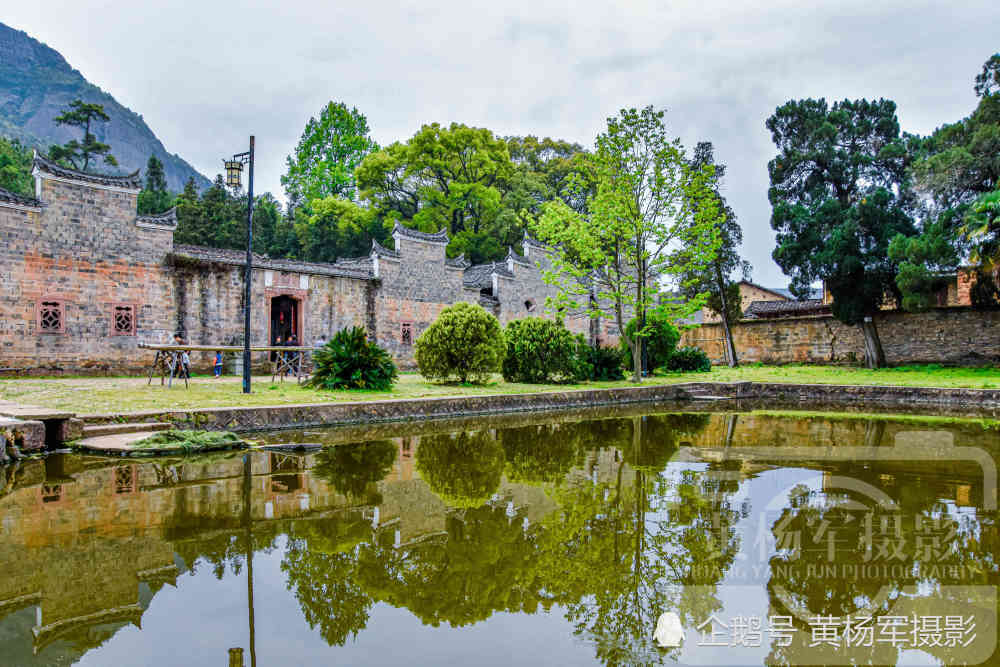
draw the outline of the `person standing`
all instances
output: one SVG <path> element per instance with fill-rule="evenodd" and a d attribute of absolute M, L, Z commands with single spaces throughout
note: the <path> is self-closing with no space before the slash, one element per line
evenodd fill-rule
<path fill-rule="evenodd" d="M 222 352 L 217 350 L 215 354 L 214 367 L 214 378 L 220 378 L 222 373 L 223 363 L 223 357 Z"/>

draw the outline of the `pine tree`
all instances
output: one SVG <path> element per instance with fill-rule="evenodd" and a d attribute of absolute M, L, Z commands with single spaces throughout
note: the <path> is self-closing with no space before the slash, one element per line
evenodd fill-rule
<path fill-rule="evenodd" d="M 103 156 L 103 161 L 108 165 L 117 166 L 117 161 L 111 153 L 109 145 L 98 141 L 91 131 L 91 125 L 95 122 L 109 122 L 110 118 L 101 104 L 85 103 L 79 99 L 71 102 L 68 109 L 54 119 L 57 124 L 81 128 L 84 134 L 83 141 L 72 140 L 62 146 L 52 145 L 49 152 L 53 160 L 69 162 L 76 170 L 87 171 L 91 161 Z"/>

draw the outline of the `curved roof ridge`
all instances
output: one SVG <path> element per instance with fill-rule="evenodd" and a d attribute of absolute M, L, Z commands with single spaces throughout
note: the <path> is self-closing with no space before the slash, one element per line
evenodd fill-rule
<path fill-rule="evenodd" d="M 62 166 L 35 151 L 33 158 L 33 171 L 37 169 L 40 172 L 59 178 L 84 182 L 98 185 L 116 187 L 135 190 L 142 190 L 142 185 L 138 170 L 126 176 L 114 176 L 90 173 Z"/>
<path fill-rule="evenodd" d="M 389 249 L 381 245 L 376 239 L 372 239 L 372 253 L 380 257 L 399 258 L 400 256 L 398 252 Z"/>
<path fill-rule="evenodd" d="M 21 206 L 35 208 L 40 208 L 42 203 L 33 197 L 23 195 L 1 188 L 0 189 L 0 203 L 6 203 Z"/>
<path fill-rule="evenodd" d="M 392 232 L 394 236 L 397 232 L 404 236 L 417 240 L 448 243 L 450 239 L 446 229 L 442 229 L 434 233 L 427 233 L 406 227 L 396 221 Z"/>

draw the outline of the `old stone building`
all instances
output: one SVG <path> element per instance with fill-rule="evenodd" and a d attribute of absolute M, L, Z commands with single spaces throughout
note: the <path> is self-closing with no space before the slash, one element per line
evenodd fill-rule
<path fill-rule="evenodd" d="M 138 216 L 135 209 L 141 184 L 137 174 L 121 177 L 100 176 L 67 169 L 37 155 L 34 161 L 35 197 L 23 197 L 0 189 L 0 368 L 10 372 L 134 372 L 149 365 L 152 354 L 137 347 L 139 342 L 168 343 L 176 332 L 193 345 L 242 344 L 244 252 L 175 244 L 172 237 L 177 224 L 174 210 L 157 216 Z M 426 234 L 397 225 L 393 233 L 394 249 L 374 244 L 370 255 L 321 264 L 254 256 L 251 295 L 252 345 L 266 345 L 293 335 L 300 345 L 319 345 L 344 327 L 361 326 L 405 368 L 413 363 L 413 343 L 446 306 L 462 301 L 481 304 L 505 323 L 527 316 L 544 316 L 545 299 L 556 292 L 542 280 L 542 269 L 549 261 L 546 246 L 525 237 L 523 256 L 510 249 L 506 261 L 472 266 L 462 258 L 446 258 L 447 233 Z M 610 345 L 617 342 L 617 332 L 605 322 L 593 322 L 585 313 L 565 315 L 568 328 Z M 256 354 L 255 363 L 267 362 L 267 353 Z M 208 365 L 209 353 L 192 362 Z"/>

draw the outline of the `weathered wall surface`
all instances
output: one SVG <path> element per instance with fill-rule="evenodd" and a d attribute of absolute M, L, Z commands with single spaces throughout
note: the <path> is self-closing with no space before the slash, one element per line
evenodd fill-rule
<path fill-rule="evenodd" d="M 135 366 L 137 339 L 161 339 L 171 328 L 172 292 L 163 261 L 172 244 L 172 232 L 141 227 L 136 224 L 136 191 L 82 185 L 43 178 L 41 185 L 42 210 L 33 213 L 0 206 L 0 346 L 0 367 L 33 368 L 40 372 L 57 371 L 70 366 L 79 370 L 124 370 Z M 64 311 L 64 327 L 59 333 L 44 333 L 38 330 L 37 309 L 41 300 L 62 302 Z M 111 336 L 113 305 L 132 304 L 136 310 L 135 336 Z"/>
<path fill-rule="evenodd" d="M 416 239 L 396 234 L 396 248 L 399 258 L 382 257 L 379 261 L 379 284 L 376 292 L 375 320 L 377 343 L 388 350 L 398 364 L 408 368 L 413 366 L 413 343 L 433 322 L 444 308 L 458 301 L 478 299 L 478 294 L 463 289 L 463 268 L 447 266 L 445 251 L 447 242 Z M 408 324 L 411 332 L 410 344 L 404 343 L 403 336 L 403 324 Z"/>
<path fill-rule="evenodd" d="M 262 269 L 253 271 L 251 315 L 251 345 L 268 345 L 271 341 L 271 299 L 289 295 L 301 304 L 299 328 L 300 344 L 310 346 L 326 341 L 343 327 L 366 326 L 366 280 Z M 175 263 L 171 268 L 171 279 L 176 300 L 175 322 L 167 337 L 158 342 L 168 342 L 174 331 L 180 332 L 189 343 L 201 345 L 224 344 L 243 344 L 243 268 L 215 263 Z M 208 369 L 212 364 L 212 353 L 192 353 L 192 366 Z M 268 352 L 254 354 L 254 365 L 268 363 Z"/>
<path fill-rule="evenodd" d="M 1000 311 L 978 311 L 967 308 L 939 308 L 926 313 L 884 312 L 877 316 L 876 323 L 888 363 L 892 365 L 960 361 L 963 356 L 972 355 L 1000 358 Z M 787 363 L 857 363 L 864 360 L 863 337 L 859 328 L 845 325 L 831 317 L 806 317 L 769 320 L 744 320 L 733 327 L 734 342 L 740 362 Z M 714 363 L 724 363 L 721 324 L 706 324 L 683 332 L 681 345 L 695 345 L 703 349 Z"/>

